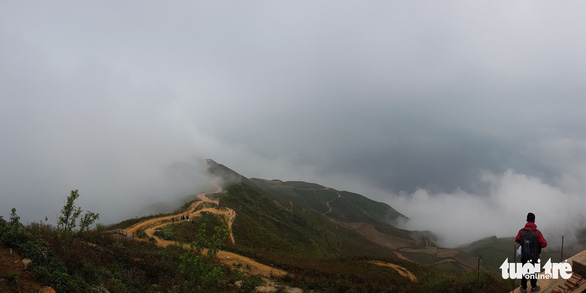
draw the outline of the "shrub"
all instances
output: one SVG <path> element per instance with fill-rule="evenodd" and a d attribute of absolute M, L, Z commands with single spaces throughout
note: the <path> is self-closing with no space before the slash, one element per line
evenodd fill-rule
<path fill-rule="evenodd" d="M 80 207 L 75 206 L 74 202 L 79 196 L 78 190 L 71 190 L 70 196 L 67 197 L 67 202 L 61 211 L 61 215 L 59 216 L 58 227 L 62 228 L 64 233 L 70 233 L 74 230 L 77 225 L 77 221 L 83 211 Z M 85 215 L 81 218 L 80 223 L 80 228 L 78 232 L 81 233 L 89 229 L 89 228 L 95 221 L 99 219 L 99 214 L 94 213 L 88 210 Z"/>
<path fill-rule="evenodd" d="M 258 276 L 252 276 L 243 280 L 242 284 L 238 290 L 239 293 L 250 293 L 255 292 L 256 287 L 262 285 L 262 279 Z"/>
<path fill-rule="evenodd" d="M 13 272 L 9 272 L 11 271 L 5 273 L 0 276 L 0 279 L 4 279 L 7 281 L 8 285 L 8 286 L 13 288 L 17 286 L 18 286 L 18 274 Z"/>
<path fill-rule="evenodd" d="M 219 291 L 221 288 L 221 280 L 224 276 L 224 272 L 221 267 L 217 267 L 212 264 L 212 260 L 216 257 L 218 249 L 220 248 L 225 238 L 225 233 L 220 229 L 216 229 L 216 233 L 210 242 L 206 242 L 205 237 L 205 225 L 202 223 L 196 239 L 190 246 L 190 250 L 184 253 L 181 257 L 179 268 L 181 275 L 186 279 L 180 288 L 179 292 L 206 292 Z M 204 247 L 208 247 L 208 252 L 205 256 L 201 254 Z"/>

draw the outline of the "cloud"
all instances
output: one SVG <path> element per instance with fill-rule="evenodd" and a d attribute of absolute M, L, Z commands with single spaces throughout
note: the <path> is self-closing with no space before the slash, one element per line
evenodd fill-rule
<path fill-rule="evenodd" d="M 265 3 L 177 2 L 161 6 L 157 3 L 81 3 L 66 1 L 55 4 L 0 3 L 0 134 L 2 141 L 0 156 L 0 203 L 6 216 L 13 205 L 30 221 L 54 216 L 71 189 L 79 188 L 81 203 L 102 214 L 104 222 L 126 218 L 131 207 L 143 212 L 140 206 L 183 196 L 207 186 L 197 160 L 210 158 L 248 177 L 308 181 L 361 193 L 389 203 L 412 218 L 412 227 L 441 231 L 434 222 L 456 226 L 475 212 L 496 222 L 473 220 L 462 231 L 501 233 L 517 229 L 528 209 L 515 210 L 506 203 L 523 201 L 530 190 L 540 199 L 535 208 L 540 223 L 569 224 L 583 212 L 574 209 L 584 191 L 584 133 L 586 44 L 576 28 L 584 26 L 583 3 L 555 5 L 545 1 L 512 4 L 504 1 L 471 4 L 464 1 L 380 2 Z M 553 219 L 538 209 L 548 206 L 573 215 L 569 218 Z M 451 211 L 424 227 L 428 214 L 437 216 L 428 203 Z M 551 199 L 552 194 L 575 204 L 564 209 Z M 453 235 L 445 243 L 467 241 Z"/>
<path fill-rule="evenodd" d="M 14 39 L 3 48 L 9 53 L 0 56 L 0 63 L 10 65 L 1 67 L 0 74 L 3 78 L 2 95 L 2 123 L 0 130 L 4 144 L 1 156 L 2 206 L 16 208 L 29 221 L 39 220 L 47 216 L 52 219 L 59 210 L 70 190 L 79 188 L 81 205 L 100 213 L 105 223 L 136 215 L 136 211 L 152 203 L 176 199 L 209 188 L 205 166 L 197 162 L 196 152 L 189 150 L 194 145 L 183 129 L 176 132 L 176 123 L 183 122 L 172 117 L 172 94 L 156 87 L 145 87 L 134 84 L 128 76 L 102 64 L 90 60 L 71 70 L 55 70 L 43 52 L 19 39 Z M 21 57 L 22 64 L 11 65 L 15 54 Z M 182 163 L 183 175 L 171 171 Z M 17 72 L 12 69 L 28 66 L 32 68 Z"/>
<path fill-rule="evenodd" d="M 432 194 L 425 190 L 421 189 L 410 195 L 403 194 L 394 198 L 392 204 L 411 218 L 404 227 L 413 230 L 429 230 L 439 235 L 441 245 L 453 247 L 469 243 L 484 237 L 495 235 L 499 237 L 508 237 L 515 236 L 517 231 L 524 226 L 527 213 L 532 212 L 536 215 L 536 223 L 546 238 L 552 246 L 559 246 L 561 237 L 564 234 L 566 239 L 575 240 L 576 233 L 582 229 L 582 224 L 586 217 L 586 213 L 583 208 L 586 203 L 586 199 L 579 194 L 571 193 L 566 193 L 560 188 L 543 183 L 539 178 L 533 177 L 518 173 L 512 170 L 508 170 L 501 174 L 485 173 L 479 180 L 486 185 L 487 194 L 482 195 L 469 193 L 459 190 L 449 193 Z"/>

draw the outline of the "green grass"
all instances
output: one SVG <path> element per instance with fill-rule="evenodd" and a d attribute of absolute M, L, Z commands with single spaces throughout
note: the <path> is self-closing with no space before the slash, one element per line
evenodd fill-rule
<path fill-rule="evenodd" d="M 189 222 L 185 221 L 181 221 L 158 228 L 155 232 L 155 235 L 167 240 L 178 241 L 184 243 L 189 244 L 195 240 L 202 224 L 206 224 L 205 239 L 210 240 L 214 233 L 214 227 L 219 226 L 225 226 L 223 220 L 216 215 L 204 212 L 200 217 L 192 217 Z"/>
<path fill-rule="evenodd" d="M 269 253 L 273 255 L 283 255 L 283 257 L 300 256 L 314 258 L 322 258 L 370 254 L 374 253 L 391 254 L 388 250 L 365 239 L 357 233 L 343 226 L 333 223 L 326 217 L 304 205 L 293 205 L 292 210 L 286 202 L 275 197 L 250 183 L 241 183 L 229 187 L 220 199 L 222 205 L 234 208 L 237 213 L 233 226 L 233 231 L 237 244 L 237 248 L 241 250 L 247 250 L 253 253 Z"/>
<path fill-rule="evenodd" d="M 332 202 L 333 206 L 344 210 L 345 212 L 354 211 L 353 213 L 361 214 L 365 216 L 365 220 L 372 220 L 386 223 L 394 221 L 400 218 L 406 219 L 407 218 L 387 204 L 375 201 L 358 194 L 342 191 L 340 192 L 341 198 Z"/>
<path fill-rule="evenodd" d="M 420 262 L 420 264 L 399 260 L 392 251 L 370 242 L 355 232 L 331 221 L 325 216 L 304 204 L 305 200 L 300 200 L 296 197 L 282 198 L 283 194 L 291 194 L 286 190 L 276 196 L 268 189 L 261 188 L 248 181 L 228 187 L 220 198 L 221 204 L 235 209 L 237 213 L 233 228 L 237 245 L 228 249 L 254 258 L 262 262 L 280 267 L 294 275 L 284 278 L 288 284 L 310 290 L 341 292 L 422 292 L 429 291 L 426 283 L 412 283 L 392 269 L 367 264 L 367 260 L 381 259 L 404 266 L 420 278 L 439 283 L 444 282 L 456 287 L 461 286 L 466 287 L 471 285 L 453 276 L 463 276 L 464 269 L 460 264 L 451 262 L 436 264 L 439 260 L 436 255 L 422 252 L 402 253 Z M 397 229 L 387 224 L 370 219 L 380 231 L 394 235 L 410 236 L 413 232 Z M 311 196 L 312 191 L 295 191 L 295 197 Z M 287 199 L 298 200 L 292 208 Z M 323 196 L 315 201 L 322 201 L 327 198 Z M 332 192 L 320 194 L 331 196 Z M 455 292 L 467 292 L 463 289 Z"/>

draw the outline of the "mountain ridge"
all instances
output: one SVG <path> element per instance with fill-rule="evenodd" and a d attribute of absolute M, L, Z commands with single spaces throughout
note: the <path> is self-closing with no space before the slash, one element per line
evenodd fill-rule
<path fill-rule="evenodd" d="M 269 239 L 290 253 L 298 250 L 285 244 L 280 239 L 290 233 L 298 236 L 289 240 L 303 248 L 298 251 L 312 251 L 323 257 L 339 257 L 360 255 L 367 257 L 381 256 L 431 266 L 436 266 L 449 271 L 468 271 L 476 268 L 476 258 L 461 250 L 440 248 L 422 233 L 397 228 L 391 223 L 407 218 L 386 203 L 377 202 L 359 194 L 345 191 L 339 191 L 319 184 L 300 181 L 284 181 L 277 179 L 246 178 L 233 170 L 212 160 L 207 160 L 210 173 L 222 177 L 222 182 L 228 182 L 228 188 L 219 198 L 222 206 L 231 206 L 239 214 L 234 223 L 236 241 L 240 243 L 239 249 L 246 253 L 266 253 L 272 255 L 279 254 L 274 247 L 268 247 L 258 240 L 250 240 L 238 241 L 239 238 L 247 239 L 256 234 L 263 234 L 264 239 Z M 251 227 L 256 227 L 260 232 L 255 233 Z M 309 234 L 307 230 L 312 231 L 320 235 Z M 258 206 L 263 206 L 259 211 Z"/>

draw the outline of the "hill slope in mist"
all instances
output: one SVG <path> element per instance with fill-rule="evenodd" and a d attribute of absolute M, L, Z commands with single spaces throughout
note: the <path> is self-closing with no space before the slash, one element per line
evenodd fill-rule
<path fill-rule="evenodd" d="M 226 188 L 219 196 L 220 202 L 235 209 L 239 215 L 233 225 L 236 244 L 232 249 L 241 253 L 278 265 L 293 273 L 298 273 L 310 269 L 324 273 L 349 274 L 359 274 L 357 270 L 371 270 L 355 259 L 378 260 L 398 264 L 410 270 L 420 277 L 430 272 L 460 275 L 476 270 L 478 265 L 494 278 L 494 286 L 483 289 L 474 288 L 478 292 L 499 292 L 495 288 L 502 286 L 499 267 L 506 258 L 513 262 L 515 246 L 514 237 L 498 238 L 493 236 L 453 249 L 440 248 L 427 235 L 431 233 L 411 231 L 397 228 L 394 224 L 407 218 L 388 204 L 377 202 L 359 194 L 332 189 L 315 183 L 247 178 L 222 165 L 209 160 L 210 172 L 220 176 L 227 182 Z M 578 241 L 565 247 L 564 258 L 586 249 L 586 233 L 581 232 Z M 560 247 L 548 247 L 542 251 L 542 260 L 560 261 Z M 443 286 L 433 289 L 442 291 Z"/>
<path fill-rule="evenodd" d="M 232 225 L 236 242 L 234 249 L 249 255 L 260 256 L 285 265 L 310 258 L 359 257 L 384 258 L 436 267 L 446 271 L 461 272 L 476 268 L 476 258 L 461 250 L 440 248 L 421 233 L 399 229 L 392 224 L 406 217 L 385 203 L 377 202 L 355 193 L 340 191 L 317 184 L 297 181 L 289 182 L 253 178 L 249 179 L 226 167 L 208 159 L 209 171 L 222 178 L 227 184 L 225 190 L 219 197 L 221 205 L 235 209 L 238 215 Z"/>
<path fill-rule="evenodd" d="M 45 223 L 35 223 L 24 227 L 15 212 L 7 222 L 0 217 L 0 252 L 10 251 L 2 247 L 14 248 L 24 257 L 32 259 L 35 279 L 62 292 L 87 292 L 104 288 L 111 292 L 249 292 L 263 283 L 272 284 L 274 291 L 294 287 L 321 292 L 469 292 L 472 287 L 477 292 L 503 292 L 504 282 L 492 273 L 481 272 L 479 279 L 475 270 L 476 258 L 461 250 L 440 248 L 421 233 L 399 229 L 392 222 L 406 218 L 389 205 L 371 200 L 361 195 L 337 190 L 312 183 L 257 179 L 250 179 L 208 159 L 209 172 L 219 177 L 223 186 L 215 191 L 186 198 L 187 202 L 174 212 L 130 219 L 107 227 L 102 226 L 88 231 L 64 231 Z M 17 279 L 25 280 L 17 273 L 4 273 L 0 264 L 0 292 L 7 290 L 17 292 L 22 288 Z"/>

